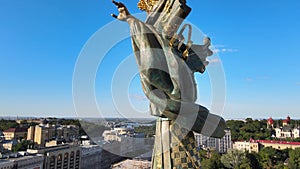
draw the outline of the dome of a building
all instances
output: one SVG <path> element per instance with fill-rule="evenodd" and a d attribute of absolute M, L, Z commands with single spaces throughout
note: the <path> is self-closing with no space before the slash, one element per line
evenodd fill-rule
<path fill-rule="evenodd" d="M 269 123 L 267 124 L 273 124 L 274 122 L 274 120 L 270 117 L 267 122 Z"/>
<path fill-rule="evenodd" d="M 287 116 L 287 119 L 286 119 L 289 124 L 291 119 L 290 116 Z"/>

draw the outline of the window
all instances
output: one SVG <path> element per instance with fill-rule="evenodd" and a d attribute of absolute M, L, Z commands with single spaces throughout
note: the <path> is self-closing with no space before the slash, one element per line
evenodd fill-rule
<path fill-rule="evenodd" d="M 70 154 L 70 167 L 68 168 L 73 169 L 74 167 L 74 153 L 73 150 Z"/>
<path fill-rule="evenodd" d="M 55 156 L 51 156 L 50 159 L 50 169 L 55 169 Z"/>
<path fill-rule="evenodd" d="M 62 154 L 59 154 L 57 158 L 57 169 L 61 169 L 62 165 Z"/>
<path fill-rule="evenodd" d="M 79 169 L 80 165 L 79 167 L 80 156 L 80 152 L 78 149 L 76 153 L 75 164 L 75 169 Z"/>
<path fill-rule="evenodd" d="M 69 154 L 67 153 L 65 153 L 64 158 L 64 162 L 63 167 L 64 169 L 68 169 L 68 158 Z"/>

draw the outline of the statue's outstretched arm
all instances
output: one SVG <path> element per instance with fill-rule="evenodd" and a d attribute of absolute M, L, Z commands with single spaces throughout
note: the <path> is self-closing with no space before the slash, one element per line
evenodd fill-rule
<path fill-rule="evenodd" d="M 112 14 L 110 15 L 113 17 L 121 21 L 128 21 L 128 19 L 133 18 L 129 12 L 127 8 L 123 3 L 114 1 L 115 0 L 112 0 L 112 3 L 114 3 L 118 9 L 119 13 L 118 15 Z"/>

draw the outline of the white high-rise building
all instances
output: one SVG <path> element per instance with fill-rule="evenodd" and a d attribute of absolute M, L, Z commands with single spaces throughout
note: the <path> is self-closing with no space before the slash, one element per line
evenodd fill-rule
<path fill-rule="evenodd" d="M 198 147 L 206 149 L 213 149 L 220 153 L 226 153 L 228 149 L 230 149 L 232 148 L 231 133 L 230 129 L 227 129 L 226 128 L 224 137 L 220 139 L 218 138 L 208 137 L 201 134 L 195 133 L 194 133 L 196 141 Z"/>

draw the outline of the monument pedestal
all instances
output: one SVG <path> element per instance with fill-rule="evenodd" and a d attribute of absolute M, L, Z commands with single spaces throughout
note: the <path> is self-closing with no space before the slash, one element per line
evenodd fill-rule
<path fill-rule="evenodd" d="M 152 159 L 152 169 L 177 169 L 181 168 L 190 169 L 200 168 L 200 155 L 198 149 L 197 151 L 196 143 L 193 132 L 184 129 L 178 126 L 177 124 L 166 118 L 159 118 L 156 123 L 156 131 L 154 147 Z"/>

